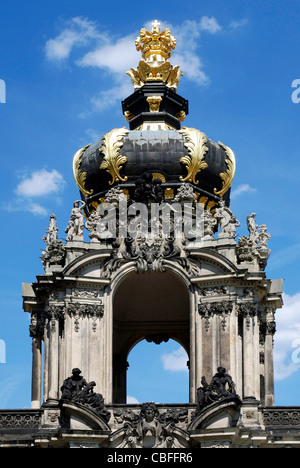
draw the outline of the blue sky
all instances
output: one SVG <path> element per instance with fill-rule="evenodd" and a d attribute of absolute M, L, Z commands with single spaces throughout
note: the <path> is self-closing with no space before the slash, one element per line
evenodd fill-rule
<path fill-rule="evenodd" d="M 30 406 L 31 344 L 28 331 L 29 317 L 22 311 L 21 282 L 35 282 L 35 275 L 43 273 L 40 255 L 44 245 L 42 239 L 48 225 L 49 215 L 55 212 L 62 239 L 73 202 L 79 197 L 72 173 L 73 154 L 85 144 L 97 141 L 106 131 L 126 125 L 121 110 L 121 100 L 132 92 L 130 78 L 124 74 L 131 66 L 136 67 L 139 59 L 134 47 L 134 41 L 141 27 L 156 19 L 169 28 L 178 40 L 171 63 L 179 63 L 184 73 L 177 92 L 189 100 L 190 113 L 184 124 L 201 129 L 211 140 L 220 141 L 234 149 L 237 161 L 231 208 L 241 223 L 238 235 L 246 234 L 246 216 L 254 211 L 259 224 L 266 224 L 272 237 L 269 244 L 272 251 L 266 273 L 270 279 L 284 278 L 284 308 L 277 312 L 277 333 L 275 337 L 276 405 L 298 405 L 300 377 L 297 351 L 300 341 L 300 289 L 298 267 L 300 256 L 300 220 L 298 207 L 300 172 L 300 103 L 292 102 L 292 82 L 300 78 L 300 4 L 298 0 L 276 1 L 253 0 L 201 1 L 128 2 L 24 0 L 0 0 L 0 79 L 6 83 L 6 103 L 0 102 L 1 224 L 0 307 L 0 353 L 5 343 L 5 356 L 0 357 L 0 408 L 21 408 Z M 153 371 L 161 382 L 175 382 L 181 393 L 172 396 L 175 400 L 187 399 L 187 372 L 182 365 L 185 358 L 178 349 L 178 344 L 171 342 L 160 347 L 140 345 L 130 355 L 129 395 L 136 400 L 171 401 L 167 383 L 152 398 L 137 387 L 145 361 L 145 349 L 155 364 Z"/>

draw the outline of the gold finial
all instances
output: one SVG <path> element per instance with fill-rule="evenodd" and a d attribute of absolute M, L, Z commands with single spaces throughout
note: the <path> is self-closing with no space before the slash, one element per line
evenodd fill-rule
<path fill-rule="evenodd" d="M 171 34 L 170 30 L 166 27 L 162 32 L 160 29 L 160 24 L 156 19 L 152 24 L 152 30 L 150 31 L 145 28 L 140 29 L 140 36 L 135 40 L 136 49 L 142 53 L 142 58 L 137 69 L 131 67 L 130 71 L 126 72 L 131 78 L 135 90 L 143 86 L 147 81 L 163 81 L 168 87 L 172 88 L 176 91 L 182 73 L 178 66 L 173 68 L 171 64 L 168 60 L 171 56 L 172 50 L 174 50 L 176 45 L 176 39 Z"/>
<path fill-rule="evenodd" d="M 167 27 L 161 32 L 159 27 L 160 23 L 156 20 L 152 23 L 152 30 L 151 32 L 143 28 L 140 31 L 140 36 L 136 40 L 135 44 L 137 50 L 142 52 L 142 57 L 148 62 L 164 62 L 171 57 L 172 50 L 176 47 L 176 39 L 171 35 L 170 31 Z"/>

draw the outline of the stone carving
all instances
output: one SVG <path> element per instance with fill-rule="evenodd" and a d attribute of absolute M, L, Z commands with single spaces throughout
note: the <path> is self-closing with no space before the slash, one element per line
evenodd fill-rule
<path fill-rule="evenodd" d="M 72 296 L 80 298 L 98 298 L 99 296 L 99 290 L 89 289 L 76 289 L 72 291 Z"/>
<path fill-rule="evenodd" d="M 56 215 L 52 214 L 49 221 L 49 226 L 46 232 L 47 233 L 43 238 L 43 240 L 46 244 L 46 249 L 42 253 L 41 257 L 43 265 L 45 272 L 51 265 L 63 265 L 65 257 L 65 247 L 62 241 L 58 237 L 58 229 L 56 219 Z"/>
<path fill-rule="evenodd" d="M 61 388 L 62 395 L 61 396 L 61 402 L 70 401 L 81 404 L 90 408 L 107 422 L 109 421 L 111 414 L 106 410 L 103 397 L 101 394 L 95 393 L 93 389 L 97 384 L 93 381 L 89 383 L 81 376 L 81 370 L 75 367 L 72 371 L 72 376 L 64 380 L 63 384 Z"/>
<path fill-rule="evenodd" d="M 222 318 L 221 323 L 223 331 L 225 331 L 227 325 L 226 320 L 227 316 L 232 312 L 233 307 L 233 303 L 229 301 L 220 301 L 222 302 L 202 303 L 198 303 L 198 311 L 199 313 L 205 321 L 205 328 L 208 333 L 210 326 L 210 319 L 215 315 L 220 315 Z"/>
<path fill-rule="evenodd" d="M 113 233 L 108 230 L 107 227 L 108 217 L 104 216 L 103 216 L 97 211 L 93 211 L 95 212 L 92 212 L 87 222 L 86 223 L 86 229 L 90 232 L 89 236 L 92 241 L 98 241 L 110 239 L 114 238 L 114 237 Z"/>
<path fill-rule="evenodd" d="M 256 312 L 256 304 L 255 304 L 251 302 L 246 302 L 244 303 L 239 303 L 238 305 L 238 309 L 239 313 L 242 317 L 246 319 L 246 329 L 249 331 L 251 327 L 251 318 L 254 317 L 254 316 Z"/>
<path fill-rule="evenodd" d="M 226 368 L 219 366 L 217 372 L 213 377 L 209 385 L 203 375 L 201 382 L 202 386 L 197 389 L 197 406 L 195 414 L 195 418 L 206 407 L 211 404 L 218 401 L 227 399 L 231 397 L 236 396 L 235 385 L 230 375 L 226 374 Z"/>
<path fill-rule="evenodd" d="M 184 183 L 178 188 L 176 196 L 175 195 L 174 200 L 175 202 L 188 201 L 195 201 L 196 197 L 196 195 L 194 192 L 193 186 L 192 185 L 188 183 Z"/>
<path fill-rule="evenodd" d="M 162 343 L 163 342 L 168 342 L 170 338 L 169 335 L 157 334 L 153 334 L 145 336 L 146 341 L 148 342 L 152 342 L 158 345 Z"/>
<path fill-rule="evenodd" d="M 266 249 L 267 247 L 268 240 L 271 238 L 271 235 L 265 231 L 267 231 L 267 226 L 263 224 L 259 226 L 259 232 L 258 237 L 259 239 L 260 249 Z"/>
<path fill-rule="evenodd" d="M 199 290 L 199 295 L 206 296 L 216 296 L 221 295 L 228 294 L 228 288 L 224 286 L 218 286 L 220 287 L 215 286 L 217 287 L 205 288 L 203 288 Z"/>
<path fill-rule="evenodd" d="M 251 213 L 251 215 L 248 215 L 247 218 L 247 226 L 249 233 L 249 239 L 255 243 L 257 244 L 258 242 L 258 234 L 257 232 L 258 226 L 255 221 L 256 213 Z"/>
<path fill-rule="evenodd" d="M 291 410 L 282 408 L 283 409 L 277 408 L 265 410 L 263 410 L 263 421 L 266 426 L 276 426 L 295 427 L 300 426 L 300 411 L 296 408 Z"/>
<path fill-rule="evenodd" d="M 206 210 L 204 210 L 203 215 L 203 238 L 206 239 L 213 239 L 213 235 L 215 228 L 217 224 L 217 220 L 210 211 Z"/>
<path fill-rule="evenodd" d="M 44 317 L 42 317 L 38 314 L 31 314 L 31 323 L 29 327 L 29 329 L 30 337 L 39 339 L 43 339 L 42 338 L 44 334 Z"/>
<path fill-rule="evenodd" d="M 146 203 L 150 201 L 154 201 L 159 203 L 164 200 L 164 190 L 162 186 L 162 179 L 158 178 L 153 179 L 153 173 L 145 173 L 141 178 L 136 181 L 136 186 L 135 193 L 134 197 L 135 201 L 142 203 Z"/>
<path fill-rule="evenodd" d="M 240 227 L 240 222 L 236 218 L 231 211 L 225 204 L 225 200 L 219 200 L 219 206 L 216 208 L 214 217 L 219 223 L 220 231 L 218 237 L 221 238 L 236 238 L 236 227 Z"/>
<path fill-rule="evenodd" d="M 84 217 L 81 210 L 85 207 L 85 202 L 81 201 L 82 200 L 78 200 L 74 202 L 72 211 L 71 212 L 70 219 L 67 227 L 64 232 L 67 233 L 66 241 L 84 241 L 83 235 L 84 225 Z"/>
<path fill-rule="evenodd" d="M 170 219 L 170 224 L 167 224 L 169 232 L 164 232 L 164 222 L 161 215 L 153 216 L 149 222 L 146 217 L 136 216 L 133 214 L 129 214 L 126 229 L 127 237 L 123 236 L 116 238 L 112 245 L 113 246 L 112 259 L 105 263 L 101 272 L 101 277 L 106 278 L 111 277 L 113 273 L 117 271 L 122 264 L 129 262 L 135 262 L 137 272 L 156 271 L 165 271 L 165 261 L 171 259 L 179 264 L 191 275 L 197 276 L 200 272 L 200 268 L 197 263 L 187 256 L 185 245 L 186 241 L 185 228 L 183 232 L 182 224 L 181 231 L 174 221 Z M 184 217 L 180 217 L 180 223 L 184 223 Z"/>
<path fill-rule="evenodd" d="M 266 225 L 262 225 L 258 226 L 255 221 L 256 213 L 250 213 L 252 214 L 247 216 L 247 225 L 249 233 L 249 236 L 242 236 L 239 240 L 237 247 L 237 254 L 239 262 L 252 262 L 256 258 L 258 262 L 261 269 L 265 269 L 271 250 L 267 248 L 267 243 L 271 236 L 267 231 Z"/>
<path fill-rule="evenodd" d="M 176 425 L 181 422 L 187 422 L 187 410 L 171 409 L 161 414 L 154 402 L 148 402 L 143 404 L 139 413 L 135 413 L 129 409 L 114 412 L 115 420 L 119 423 L 123 423 L 122 439 L 117 444 L 117 448 L 181 448 L 187 446 L 189 439 L 188 434 Z M 111 438 L 114 439 L 114 434 Z"/>
<path fill-rule="evenodd" d="M 95 333 L 97 326 L 97 319 L 101 319 L 104 314 L 104 306 L 100 298 L 100 303 L 92 304 L 71 303 L 67 304 L 66 309 L 67 313 L 71 316 L 75 318 L 74 324 L 75 326 L 75 331 L 78 332 L 79 330 L 79 317 L 88 317 L 92 319 L 92 328 Z"/>
<path fill-rule="evenodd" d="M 125 202 L 127 201 L 127 197 L 126 196 L 121 188 L 117 186 L 112 188 L 106 193 L 105 197 L 105 201 L 106 203 L 110 203 L 115 205 L 115 207 L 118 207 L 120 202 Z"/>
<path fill-rule="evenodd" d="M 54 332 L 56 329 L 57 323 L 60 319 L 64 319 L 65 310 L 63 306 L 57 305 L 50 305 L 45 308 L 45 315 L 47 319 L 48 317 L 50 327 L 50 331 Z"/>
<path fill-rule="evenodd" d="M 13 411 L 10 413 L 0 414 L 0 429 L 24 428 L 29 429 L 35 429 L 40 427 L 41 423 L 41 416 L 40 411 L 24 410 L 19 410 L 17 413 Z"/>

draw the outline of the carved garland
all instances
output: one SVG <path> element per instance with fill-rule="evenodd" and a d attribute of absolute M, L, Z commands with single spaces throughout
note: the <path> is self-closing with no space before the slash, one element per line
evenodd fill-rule
<path fill-rule="evenodd" d="M 226 318 L 232 311 L 233 307 L 233 303 L 229 301 L 221 301 L 223 302 L 201 303 L 198 304 L 198 311 L 200 315 L 205 321 L 205 329 L 208 333 L 210 325 L 210 319 L 215 315 L 220 315 L 222 318 L 221 323 L 223 331 L 226 331 L 226 325 L 227 327 Z"/>

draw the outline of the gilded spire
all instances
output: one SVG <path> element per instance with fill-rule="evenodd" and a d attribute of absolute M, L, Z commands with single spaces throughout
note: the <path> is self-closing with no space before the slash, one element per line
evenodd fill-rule
<path fill-rule="evenodd" d="M 142 53 L 142 58 L 137 69 L 132 68 L 127 73 L 131 78 L 135 90 L 143 86 L 146 82 L 153 81 L 163 81 L 168 87 L 172 88 L 176 91 L 182 73 L 178 66 L 172 67 L 171 63 L 167 60 L 171 57 L 172 50 L 174 50 L 176 45 L 176 40 L 167 27 L 162 32 L 159 27 L 160 23 L 156 20 L 152 24 L 152 30 L 150 31 L 145 28 L 140 29 L 140 36 L 135 40 L 136 49 Z"/>

